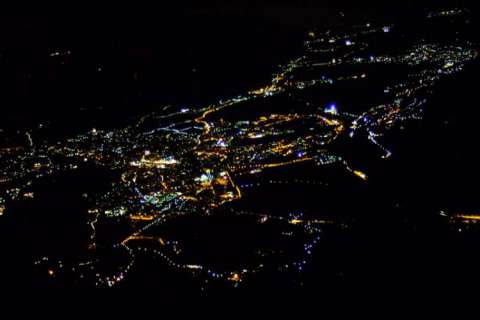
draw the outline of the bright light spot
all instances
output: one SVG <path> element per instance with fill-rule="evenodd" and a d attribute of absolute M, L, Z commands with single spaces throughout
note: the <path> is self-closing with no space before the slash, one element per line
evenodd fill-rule
<path fill-rule="evenodd" d="M 261 133 L 249 133 L 248 136 L 249 138 L 254 139 L 262 138 L 263 136 L 263 134 Z"/>
<path fill-rule="evenodd" d="M 360 171 L 356 170 L 352 172 L 354 173 L 354 174 L 364 180 L 368 180 L 366 179 L 368 178 L 366 174 Z"/>
<path fill-rule="evenodd" d="M 450 68 L 454 66 L 454 63 L 452 62 L 448 62 L 442 67 L 445 69 Z"/>
<path fill-rule="evenodd" d="M 299 224 L 303 222 L 302 220 L 298 219 L 292 219 L 288 222 L 290 222 L 290 224 Z"/>
<path fill-rule="evenodd" d="M 331 103 L 325 108 L 324 112 L 329 114 L 336 115 L 338 114 L 337 106 L 336 103 Z"/>
<path fill-rule="evenodd" d="M 219 139 L 217 142 L 217 146 L 219 146 L 223 148 L 227 147 L 228 146 L 226 142 L 222 139 Z"/>
<path fill-rule="evenodd" d="M 241 280 L 240 275 L 238 273 L 234 273 L 227 279 L 234 282 L 240 282 Z"/>
<path fill-rule="evenodd" d="M 201 267 L 203 266 L 190 264 L 186 266 L 187 268 L 196 270 L 201 269 L 203 268 Z"/>

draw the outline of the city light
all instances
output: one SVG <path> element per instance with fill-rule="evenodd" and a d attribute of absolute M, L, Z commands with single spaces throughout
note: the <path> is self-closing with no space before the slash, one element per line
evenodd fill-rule
<path fill-rule="evenodd" d="M 81 192 L 88 235 L 87 253 L 76 261 L 62 261 L 57 258 L 38 259 L 36 266 L 44 266 L 42 274 L 59 279 L 66 271 L 74 281 L 89 281 L 97 286 L 112 287 L 125 280 L 146 257 L 156 259 L 171 270 L 186 272 L 203 283 L 216 281 L 238 286 L 243 285 L 253 275 L 267 269 L 300 273 L 304 271 L 323 234 L 323 227 L 336 223 L 324 217 L 298 213 L 286 215 L 275 211 L 242 209 L 243 201 L 257 204 L 264 201 L 247 197 L 264 188 L 272 189 L 310 187 L 319 193 L 330 185 L 329 172 L 337 170 L 355 185 L 370 186 L 374 181 L 374 165 L 392 161 L 394 140 L 389 134 L 411 122 L 422 118 L 424 109 L 439 82 L 459 72 L 478 55 L 471 43 L 459 40 L 452 44 L 420 38 L 394 49 L 380 47 L 383 39 L 397 40 L 397 26 L 379 26 L 369 23 L 354 27 L 304 33 L 302 53 L 279 66 L 267 81 L 232 97 L 221 96 L 217 99 L 195 107 L 185 102 L 179 106 L 168 105 L 152 112 L 123 127 L 111 129 L 86 127 L 83 133 L 40 144 L 38 136 L 22 133 L 25 144 L 19 148 L 4 148 L 0 154 L 0 216 L 10 212 L 10 204 L 36 202 L 42 192 L 32 191 L 36 183 L 90 166 L 106 169 L 114 176 L 103 192 Z M 282 249 L 255 247 L 256 260 L 252 263 L 227 266 L 206 262 L 189 252 L 188 242 L 167 227 L 200 218 L 210 221 L 217 217 L 248 221 L 248 229 L 277 230 L 273 243 L 290 240 L 301 249 L 294 253 L 283 254 Z M 347 88 L 367 90 L 376 85 L 375 97 L 367 96 L 364 100 L 349 96 Z M 454 223 L 476 223 L 480 216 L 473 214 L 458 214 L 450 217 Z M 49 53 L 49 59 L 54 60 L 70 55 L 70 51 L 57 50 Z M 429 19 L 442 16 L 456 16 L 461 12 L 447 11 L 429 15 Z M 350 154 L 356 154 L 374 159 L 366 164 Z M 289 196 L 272 190 L 275 199 Z M 341 195 L 341 201 L 352 201 L 347 193 Z M 92 70 L 104 73 L 107 69 L 100 66 Z M 105 259 L 96 255 L 102 250 L 107 253 Z M 302 211 L 303 200 L 295 204 Z"/>

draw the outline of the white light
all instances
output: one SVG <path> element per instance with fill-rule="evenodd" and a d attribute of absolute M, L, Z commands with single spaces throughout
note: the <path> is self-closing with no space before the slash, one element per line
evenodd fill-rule
<path fill-rule="evenodd" d="M 324 112 L 330 114 L 335 115 L 339 114 L 338 113 L 337 107 L 335 103 L 332 103 L 330 104 L 325 108 Z"/>

